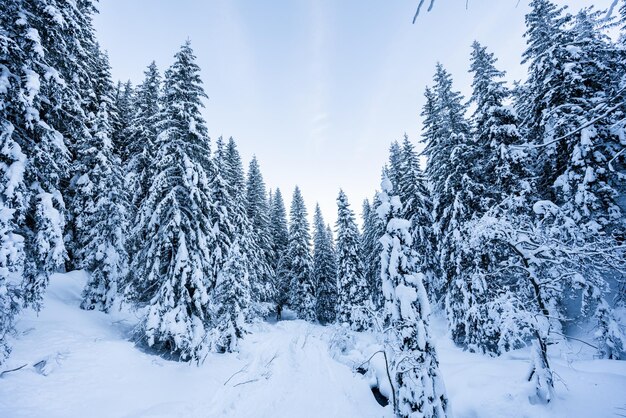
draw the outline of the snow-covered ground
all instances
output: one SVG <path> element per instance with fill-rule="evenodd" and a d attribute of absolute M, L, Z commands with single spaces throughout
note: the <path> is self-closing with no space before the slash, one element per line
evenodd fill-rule
<path fill-rule="evenodd" d="M 354 372 L 356 366 L 376 351 L 378 343 L 372 334 L 355 335 L 334 327 L 323 327 L 296 320 L 253 325 L 238 354 L 211 354 L 200 367 L 166 360 L 139 350 L 129 340 L 130 331 L 137 319 L 132 313 L 122 312 L 109 315 L 79 310 L 79 297 L 85 278 L 81 271 L 52 277 L 44 308 L 38 316 L 30 312 L 23 315 L 18 326 L 19 334 L 11 357 L 0 371 L 27 365 L 22 369 L 4 374 L 0 379 L 0 418 L 139 417 L 336 417 L 343 418 L 392 417 L 390 407 L 382 408 L 372 396 L 369 385 L 378 379 L 382 392 L 386 392 L 381 356 L 376 356 L 371 364 L 379 368 L 377 375 L 363 376 Z M 440 323 L 435 321 L 435 333 L 441 364 L 455 418 L 491 417 L 616 417 L 626 415 L 626 361 L 593 360 L 593 353 L 579 344 L 561 344 L 551 348 L 551 360 L 558 377 L 555 400 L 549 405 L 532 405 L 529 401 L 530 388 L 524 380 L 528 365 L 526 349 L 495 359 L 460 351 L 446 338 Z"/>

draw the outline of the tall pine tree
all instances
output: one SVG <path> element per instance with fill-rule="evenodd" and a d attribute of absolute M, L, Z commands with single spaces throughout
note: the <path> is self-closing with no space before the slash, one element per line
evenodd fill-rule
<path fill-rule="evenodd" d="M 166 74 L 163 107 L 156 144 L 155 176 L 147 197 L 141 207 L 135 232 L 146 238 L 144 245 L 135 257 L 132 268 L 137 277 L 132 294 L 140 301 L 150 296 L 148 310 L 139 333 L 139 338 L 152 348 L 183 360 L 199 359 L 209 319 L 209 292 L 213 285 L 212 244 L 215 239 L 211 183 L 209 141 L 201 114 L 202 98 L 206 96 L 202 87 L 199 72 L 191 46 L 187 41 L 175 56 L 175 62 Z"/>
<path fill-rule="evenodd" d="M 276 301 L 277 305 L 281 307 L 287 304 L 290 292 L 290 284 L 288 270 L 288 247 L 289 237 L 288 226 L 285 207 L 280 189 L 277 188 L 272 197 L 272 204 L 270 208 L 270 230 L 274 257 L 272 261 L 272 266 L 275 272 Z"/>
<path fill-rule="evenodd" d="M 118 291 L 118 285 L 126 277 L 128 258 L 126 250 L 127 216 L 127 196 L 124 188 L 121 162 L 114 152 L 112 121 L 118 113 L 114 105 L 113 88 L 107 56 L 95 50 L 101 56 L 94 71 L 93 109 L 87 116 L 88 120 L 89 133 L 79 146 L 75 162 L 75 176 L 72 182 L 74 190 L 72 204 L 80 208 L 74 210 L 74 241 L 76 245 L 73 255 L 77 266 L 85 269 L 91 274 L 83 294 L 82 309 L 108 311 Z"/>
<path fill-rule="evenodd" d="M 296 186 L 291 203 L 289 231 L 289 240 L 287 250 L 287 258 L 286 263 L 290 286 L 290 307 L 298 313 L 299 318 L 309 321 L 314 321 L 316 318 L 316 303 L 315 296 L 316 292 L 314 286 L 312 273 L 312 259 L 310 249 L 310 234 L 306 208 L 300 189 Z"/>
<path fill-rule="evenodd" d="M 376 211 L 380 203 L 376 193 L 371 204 L 366 199 L 363 204 L 362 218 L 363 222 L 363 231 L 361 235 L 361 252 L 363 261 L 365 268 L 365 278 L 369 288 L 369 293 L 374 307 L 378 309 L 383 307 L 383 303 L 382 288 L 380 278 L 380 253 L 382 250 L 380 239 L 384 234 L 384 227 L 383 223 L 378 216 Z"/>
<path fill-rule="evenodd" d="M 341 189 L 337 198 L 338 214 L 336 225 L 337 237 L 336 245 L 337 253 L 337 277 L 338 297 L 337 312 L 339 322 L 347 324 L 355 330 L 361 331 L 369 327 L 369 307 L 367 303 L 369 298 L 368 288 L 364 273 L 365 269 L 361 257 L 359 232 L 356 223 L 354 214 L 348 203 L 347 197 Z"/>
<path fill-rule="evenodd" d="M 337 294 L 336 258 L 333 246 L 332 234 L 327 229 L 319 205 L 317 205 L 315 210 L 314 219 L 314 235 L 313 240 L 314 244 L 313 261 L 313 275 L 316 291 L 316 299 L 317 303 L 316 308 L 317 318 L 321 324 L 326 324 L 334 322 L 336 318 Z"/>
<path fill-rule="evenodd" d="M 423 140 L 426 144 L 424 154 L 429 158 L 425 172 L 428 180 L 432 186 L 434 232 L 437 239 L 437 253 L 443 280 L 432 283 L 435 294 L 445 294 L 445 303 L 448 321 L 454 341 L 463 345 L 465 338 L 464 324 L 462 322 L 463 311 L 467 308 L 468 299 L 472 300 L 472 291 L 471 284 L 463 274 L 470 262 L 464 258 L 460 244 L 463 240 L 460 234 L 465 223 L 480 212 L 480 196 L 482 191 L 472 175 L 471 164 L 476 155 L 476 150 L 470 134 L 470 127 L 465 117 L 465 107 L 461 94 L 452 90 L 452 79 L 450 74 L 438 63 L 434 79 L 434 88 L 425 90 L 427 100 L 422 113 L 424 119 Z"/>
<path fill-rule="evenodd" d="M 386 231 L 381 240 L 383 248 L 381 255 L 381 276 L 385 301 L 385 313 L 390 322 L 388 338 L 391 348 L 391 360 L 395 394 L 394 412 L 399 417 L 411 417 L 415 416 L 445 418 L 449 413 L 449 407 L 434 345 L 430 337 L 429 322 L 429 302 L 423 282 L 425 276 L 416 268 L 420 264 L 413 249 L 411 223 L 401 217 L 403 206 L 399 197 L 393 194 L 393 187 L 390 180 L 384 176 L 382 183 L 382 191 L 379 195 L 380 203 L 377 213 L 386 225 Z"/>
<path fill-rule="evenodd" d="M 270 216 L 265 185 L 256 156 L 254 156 L 249 165 L 248 175 L 246 185 L 246 208 L 248 219 L 250 220 L 252 232 L 252 237 L 258 248 L 258 254 L 253 264 L 258 271 L 258 291 L 255 292 L 261 301 L 266 302 L 272 299 L 274 291 L 275 281 L 275 273 L 271 263 L 274 258 L 270 226 Z"/>

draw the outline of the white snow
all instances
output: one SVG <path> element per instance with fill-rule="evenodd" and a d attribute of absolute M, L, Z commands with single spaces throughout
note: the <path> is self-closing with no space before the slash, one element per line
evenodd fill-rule
<path fill-rule="evenodd" d="M 87 277 L 81 271 L 52 276 L 43 309 L 39 315 L 27 311 L 21 317 L 12 355 L 0 371 L 27 365 L 23 369 L 5 374 L 0 379 L 0 417 L 44 417 L 48 418 L 99 417 L 186 417 L 289 417 L 383 418 L 392 416 L 390 407 L 382 408 L 371 394 L 370 385 L 379 385 L 382 393 L 389 393 L 383 357 L 377 354 L 371 361 L 372 372 L 364 377 L 352 371 L 381 347 L 375 335 L 367 333 L 358 334 L 339 327 L 324 327 L 297 320 L 255 324 L 242 343 L 240 352 L 233 354 L 209 354 L 201 367 L 171 361 L 140 351 L 128 339 L 137 318 L 125 310 L 108 315 L 79 309 L 81 291 Z M 520 350 L 495 359 L 481 355 L 462 352 L 446 338 L 443 322 L 432 316 L 430 322 L 454 416 L 458 418 L 543 417 L 617 417 L 626 406 L 626 361 L 593 360 L 593 350 L 578 344 L 550 346 L 551 363 L 558 377 L 554 401 L 548 405 L 532 405 L 527 398 L 533 391 L 525 381 L 529 350 Z"/>

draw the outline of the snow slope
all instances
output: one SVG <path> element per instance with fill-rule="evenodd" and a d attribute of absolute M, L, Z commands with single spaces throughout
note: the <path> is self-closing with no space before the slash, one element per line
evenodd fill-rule
<path fill-rule="evenodd" d="M 318 326 L 295 320 L 253 325 L 238 354 L 210 354 L 201 367 L 166 360 L 139 350 L 127 339 L 137 318 L 130 312 L 107 314 L 81 311 L 78 307 L 85 276 L 81 271 L 52 277 L 43 311 L 37 316 L 30 311 L 23 315 L 18 326 L 19 332 L 12 355 L 2 370 L 28 365 L 0 378 L 0 418 L 38 417 L 46 418 L 97 417 L 151 418 L 162 417 L 335 417 L 344 418 L 391 417 L 390 407 L 382 408 L 372 396 L 369 386 L 377 377 L 359 375 L 352 370 L 379 348 L 375 336 L 368 334 L 352 334 L 338 328 Z M 456 418 L 493 417 L 614 417 L 626 414 L 626 362 L 591 360 L 591 354 L 578 346 L 561 345 L 553 348 L 552 364 L 563 382 L 557 383 L 557 397 L 551 405 L 531 405 L 528 400 L 530 389 L 523 379 L 527 370 L 527 353 L 523 350 L 495 359 L 459 351 L 444 335 L 439 323 L 435 332 L 443 372 Z M 378 379 L 384 393 L 384 374 L 378 369 Z M 380 369 L 383 363 L 376 357 L 372 363 Z"/>

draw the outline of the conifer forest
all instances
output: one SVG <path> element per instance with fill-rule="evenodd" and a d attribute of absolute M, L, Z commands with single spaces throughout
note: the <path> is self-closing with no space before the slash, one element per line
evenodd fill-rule
<path fill-rule="evenodd" d="M 96 0 L 0 0 L 0 417 L 390 417 L 413 418 L 532 417 L 626 417 L 626 0 L 611 1 L 610 8 L 567 8 L 552 0 L 529 0 L 523 39 L 525 50 L 518 60 L 526 78 L 511 80 L 488 45 L 468 39 L 465 60 L 470 82 L 461 93 L 447 67 L 438 63 L 424 83 L 422 108 L 415 105 L 415 126 L 395 127 L 415 134 L 379 139 L 389 147 L 368 199 L 358 202 L 346 187 L 329 190 L 337 197 L 334 214 L 307 204 L 307 189 L 284 190 L 264 180 L 262 158 L 244 158 L 236 137 L 210 137 L 206 106 L 211 94 L 203 83 L 195 39 L 182 39 L 169 67 L 146 61 L 142 82 L 117 81 L 93 23 L 100 6 Z M 449 4 L 419 0 L 413 6 L 416 26 Z"/>

